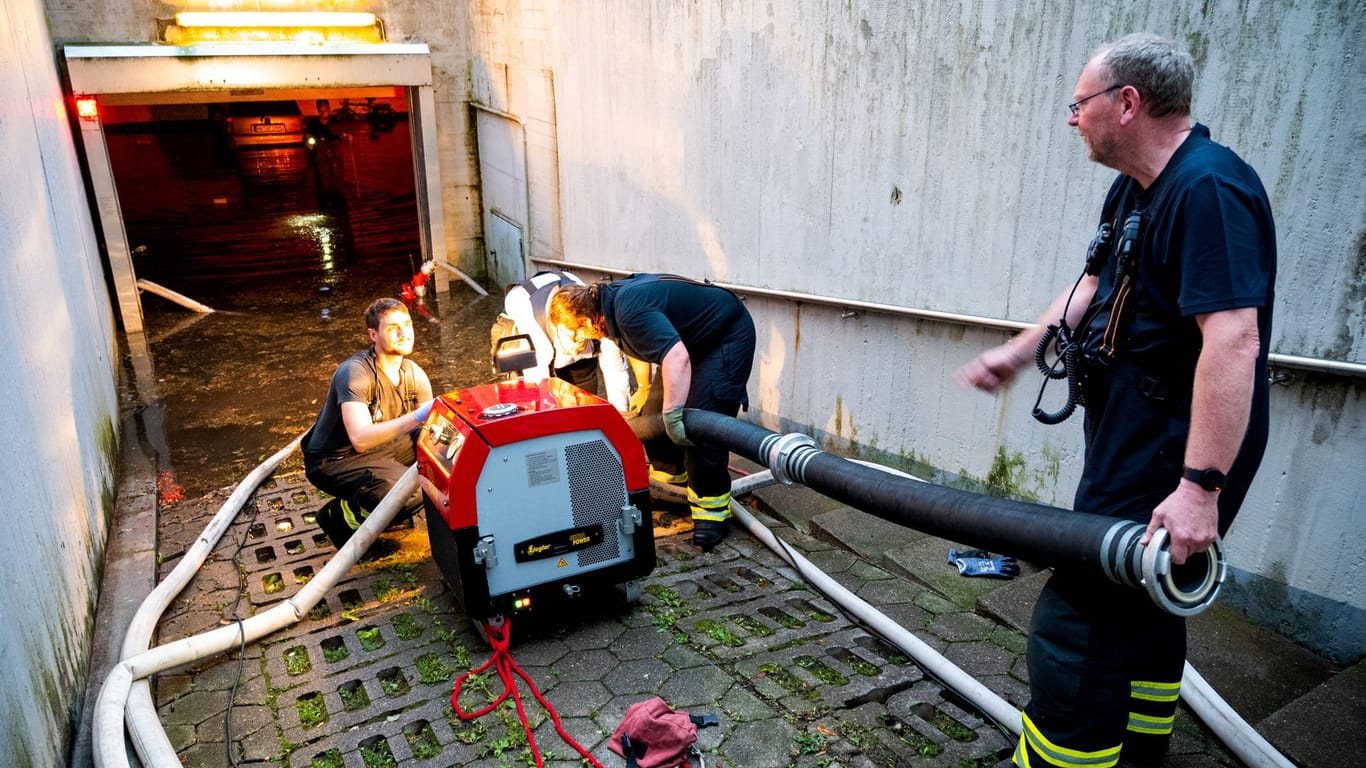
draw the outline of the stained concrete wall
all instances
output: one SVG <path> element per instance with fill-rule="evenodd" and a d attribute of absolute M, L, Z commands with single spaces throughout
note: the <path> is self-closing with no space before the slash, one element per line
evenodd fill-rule
<path fill-rule="evenodd" d="M 1281 256 L 1274 352 L 1343 361 L 1366 360 L 1366 188 L 1359 180 L 1366 163 L 1365 80 L 1366 17 L 1359 2 L 1252 3 L 1068 2 L 1041 10 L 1002 3 L 655 2 L 627 4 L 600 0 L 571 4 L 470 2 L 471 16 L 493 17 L 470 36 L 475 70 L 501 72 L 488 95 L 520 114 L 553 115 L 554 151 L 529 152 L 528 164 L 558 167 L 558 184 L 532 180 L 532 205 L 561 211 L 560 245 L 548 240 L 531 255 L 622 269 L 671 271 L 754 287 L 1025 321 L 1074 280 L 1112 172 L 1088 162 L 1064 111 L 1081 66 L 1096 45 L 1131 30 L 1154 30 L 1188 44 L 1199 66 L 1194 116 L 1258 168 L 1274 202 Z M 834 446 L 936 473 L 946 479 L 1067 506 L 1080 473 L 1080 420 L 1048 429 L 1030 419 L 1037 377 L 996 398 L 963 391 L 950 383 L 953 369 L 1005 336 L 997 331 L 780 301 L 751 299 L 759 330 L 759 359 L 751 386 L 755 418 L 769 426 L 809 430 Z M 1236 582 L 1227 599 L 1330 655 L 1349 661 L 1366 652 L 1366 536 L 1358 522 L 1366 481 L 1359 469 L 1363 436 L 1362 380 L 1289 371 L 1274 395 L 1271 451 L 1228 545 Z M 554 105 L 541 99 L 548 71 Z"/>
<path fill-rule="evenodd" d="M 432 49 L 448 252 L 470 272 L 482 276 L 481 203 L 471 101 L 511 114 L 526 128 L 528 256 L 642 271 L 667 270 L 751 286 L 1026 321 L 1076 275 L 1110 172 L 1087 162 L 1064 113 L 1079 69 L 1094 46 L 1127 31 L 1147 28 L 1185 41 L 1197 58 L 1196 116 L 1258 168 L 1274 199 L 1281 252 L 1275 352 L 1362 361 L 1366 297 L 1366 140 L 1363 43 L 1366 23 L 1360 0 L 1309 0 L 1296 4 L 1217 0 L 1204 3 L 1065 2 L 1040 9 L 984 0 L 937 3 L 716 0 L 621 3 L 614 0 L 469 0 L 465 3 L 370 3 L 394 41 L 426 41 Z M 939 472 L 946 480 L 989 481 L 1000 491 L 1067 505 L 1080 470 L 1078 424 L 1044 428 L 1030 420 L 1034 381 L 993 399 L 952 386 L 951 370 L 1003 336 L 994 331 L 755 298 L 761 350 L 752 385 L 755 417 L 767 425 L 808 429 L 835 446 Z M 1272 448 L 1228 546 L 1239 588 L 1228 598 L 1328 653 L 1350 660 L 1366 651 L 1366 539 L 1354 518 L 1363 505 L 1361 380 L 1295 373 L 1275 391 Z M 143 0 L 47 0 L 57 42 L 148 41 L 175 7 Z"/>
<path fill-rule="evenodd" d="M 0 1 L 0 177 L 5 180 L 0 199 L 0 315 L 7 341 L 0 379 L 6 402 L 0 412 L 0 488 L 4 488 L 4 531 L 0 538 L 0 613 L 0 677 L 7 689 L 0 701 L 0 748 L 7 766 L 65 765 L 67 744 L 81 704 L 97 593 L 97 578 L 113 502 L 117 406 L 113 318 L 41 3 L 36 0 Z"/>

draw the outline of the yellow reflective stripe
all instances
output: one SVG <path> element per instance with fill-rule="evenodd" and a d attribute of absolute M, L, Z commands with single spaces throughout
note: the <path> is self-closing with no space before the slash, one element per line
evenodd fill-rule
<path fill-rule="evenodd" d="M 360 509 L 361 513 L 358 517 L 345 499 L 339 499 L 343 520 L 350 529 L 355 530 L 359 528 L 367 515 L 364 511 Z"/>
<path fill-rule="evenodd" d="M 728 509 L 731 498 L 731 495 L 729 491 L 717 496 L 701 496 L 697 494 L 690 488 L 688 491 L 688 503 L 693 506 L 711 510 Z"/>
<path fill-rule="evenodd" d="M 1174 726 L 1174 715 L 1165 717 L 1157 717 L 1136 713 L 1130 713 L 1127 730 L 1133 732 L 1160 735 L 1170 734 Z"/>
<path fill-rule="evenodd" d="M 1072 768 L 1076 766 L 1088 766 L 1094 768 L 1113 768 L 1118 762 L 1122 744 L 1096 751 L 1085 751 L 1070 749 L 1053 744 L 1040 732 L 1027 715 L 1023 715 L 1024 730 L 1021 738 L 1027 742 L 1027 748 L 1032 750 L 1049 764 L 1061 768 Z"/>
<path fill-rule="evenodd" d="M 723 522 L 730 519 L 730 515 L 729 508 L 721 512 L 706 510 L 693 506 L 691 510 L 691 516 L 693 520 L 704 520 L 718 522 Z"/>
<path fill-rule="evenodd" d="M 1029 758 L 1029 750 L 1026 745 L 1025 737 L 1022 732 L 1020 739 L 1018 740 L 1016 749 L 1012 759 L 1012 764 L 1018 768 L 1032 768 Z"/>
<path fill-rule="evenodd" d="M 1179 697 L 1180 682 L 1170 683 L 1147 681 L 1131 681 L 1131 698 L 1156 702 L 1176 702 Z"/>
<path fill-rule="evenodd" d="M 649 476 L 651 480 L 663 484 L 681 485 L 686 484 L 688 477 L 686 470 L 682 471 L 677 474 L 669 474 L 660 470 L 656 470 L 652 465 L 649 469 Z"/>

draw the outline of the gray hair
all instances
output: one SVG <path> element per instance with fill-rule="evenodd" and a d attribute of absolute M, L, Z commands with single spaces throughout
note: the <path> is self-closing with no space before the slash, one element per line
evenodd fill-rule
<path fill-rule="evenodd" d="M 1126 36 L 1101 48 L 1099 52 L 1100 65 L 1112 85 L 1130 85 L 1136 88 L 1148 105 L 1150 114 L 1154 117 L 1190 114 L 1194 75 L 1194 64 L 1191 55 L 1171 40 L 1150 33 L 1134 33 Z"/>

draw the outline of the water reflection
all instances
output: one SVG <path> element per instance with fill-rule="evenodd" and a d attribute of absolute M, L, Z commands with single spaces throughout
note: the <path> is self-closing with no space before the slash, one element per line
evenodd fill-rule
<path fill-rule="evenodd" d="M 402 284 L 411 278 L 420 249 L 408 131 L 377 132 L 338 142 L 344 174 L 334 190 L 318 190 L 310 173 L 295 185 L 244 184 L 230 155 L 214 151 L 215 133 L 206 125 L 147 125 L 107 137 L 137 274 L 185 294 L 219 311 L 198 317 L 151 294 L 144 294 L 145 343 L 129 343 L 148 352 L 129 359 L 144 416 L 141 438 L 189 499 L 232 484 L 312 424 L 337 363 L 369 344 L 361 313 L 374 298 L 398 295 Z M 447 296 L 428 296 L 440 322 L 417 324 L 414 356 L 440 392 L 489 380 L 488 327 L 500 308 L 498 299 L 480 297 L 458 281 Z M 297 455 L 284 469 L 299 468 Z"/>
<path fill-rule="evenodd" d="M 144 393 L 163 415 L 170 466 L 188 498 L 236 483 L 249 471 L 312 424 L 336 365 L 368 344 L 362 311 L 375 297 L 396 295 L 407 270 L 355 266 L 332 273 L 224 286 L 205 299 L 219 311 L 186 324 L 185 310 L 150 297 L 146 304 L 146 323 L 155 393 Z M 502 306 L 496 297 L 479 297 L 461 283 L 454 283 L 449 294 L 428 297 L 440 322 L 415 324 L 417 337 L 413 359 L 427 371 L 437 392 L 479 384 L 491 378 L 488 359 L 488 328 Z M 300 467 L 296 456 L 284 469 Z"/>

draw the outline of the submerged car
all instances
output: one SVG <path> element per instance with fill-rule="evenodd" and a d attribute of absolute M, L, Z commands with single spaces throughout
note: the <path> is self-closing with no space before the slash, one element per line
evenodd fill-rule
<path fill-rule="evenodd" d="M 300 183 L 308 170 L 308 154 L 305 146 L 304 119 L 297 103 L 293 101 L 265 101 L 261 102 L 235 102 L 228 105 L 228 132 L 235 152 L 238 169 L 244 182 L 264 185 Z"/>

